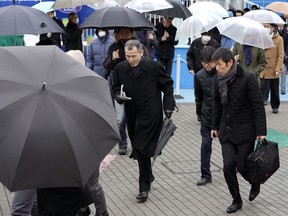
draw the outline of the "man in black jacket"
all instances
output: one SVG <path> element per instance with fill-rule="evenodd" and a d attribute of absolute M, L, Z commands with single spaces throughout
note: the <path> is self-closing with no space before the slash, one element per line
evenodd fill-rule
<path fill-rule="evenodd" d="M 214 78 L 217 72 L 216 71 L 214 63 L 211 59 L 212 56 L 215 51 L 214 47 L 208 46 L 202 50 L 201 60 L 203 67 L 195 76 L 195 81 L 194 86 L 195 92 L 196 112 L 197 116 L 200 116 L 201 120 L 201 127 L 200 131 L 202 139 L 201 150 L 201 179 L 197 183 L 198 186 L 204 185 L 212 182 L 212 177 L 210 169 L 210 161 L 212 150 L 211 126 L 212 108 L 212 91 L 214 90 L 213 86 L 214 82 Z"/>
<path fill-rule="evenodd" d="M 163 21 L 164 22 L 160 22 L 155 26 L 157 30 L 155 33 L 159 44 L 156 48 L 156 52 L 155 54 L 158 62 L 160 62 L 165 69 L 168 75 L 171 76 L 172 72 L 173 61 L 174 55 L 175 47 L 174 47 L 177 42 L 175 42 L 175 38 L 177 30 L 177 28 L 172 24 L 173 18 L 171 18 L 165 17 Z"/>
<path fill-rule="evenodd" d="M 66 27 L 66 36 L 65 49 L 67 53 L 70 50 L 79 50 L 82 52 L 83 52 L 82 35 L 82 30 L 78 25 L 78 17 L 76 13 L 70 13 L 68 16 L 68 23 Z"/>
<path fill-rule="evenodd" d="M 261 140 L 265 139 L 267 131 L 266 124 L 266 117 L 264 104 L 255 74 L 244 70 L 235 62 L 232 52 L 226 48 L 218 48 L 213 55 L 211 59 L 215 62 L 218 73 L 217 79 L 215 82 L 215 91 L 213 112 L 212 119 L 212 126 L 211 137 L 215 138 L 219 137 L 222 149 L 224 176 L 230 192 L 233 198 L 232 204 L 227 208 L 226 213 L 232 213 L 242 208 L 243 203 L 239 190 L 239 186 L 236 174 L 236 168 L 246 181 L 249 181 L 246 168 L 247 164 L 247 157 L 254 149 L 255 140 Z M 250 201 L 254 200 L 260 192 L 260 184 L 252 184 L 249 196 Z"/>

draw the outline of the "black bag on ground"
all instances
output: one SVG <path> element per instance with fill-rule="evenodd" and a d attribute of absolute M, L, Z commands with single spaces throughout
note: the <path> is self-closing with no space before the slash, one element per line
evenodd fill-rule
<path fill-rule="evenodd" d="M 262 184 L 266 182 L 280 166 L 279 156 L 278 143 L 272 142 L 265 139 L 262 141 L 258 141 L 257 145 L 255 149 L 252 153 L 250 153 L 247 159 L 247 170 L 251 185 L 252 184 L 258 184 L 262 183 Z"/>

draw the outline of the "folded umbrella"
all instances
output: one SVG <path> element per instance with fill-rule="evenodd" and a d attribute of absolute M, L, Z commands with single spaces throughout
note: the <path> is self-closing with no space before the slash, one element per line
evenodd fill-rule
<path fill-rule="evenodd" d="M 168 142 L 171 137 L 172 136 L 173 136 L 175 131 L 177 128 L 171 119 L 165 118 L 163 122 L 163 124 L 158 141 L 153 158 L 153 162 L 152 165 L 153 165 L 157 157 L 161 152 Z"/>
<path fill-rule="evenodd" d="M 101 161 L 108 154 L 118 141 L 119 135 L 115 113 L 112 103 L 108 82 L 83 65 L 73 59 L 55 46 L 41 46 L 37 47 L 10 47 L 0 48 L 0 63 L 1 67 L 0 76 L 0 162 L 0 181 L 11 191 L 39 188 L 60 187 L 83 187 L 89 178 L 99 167 Z"/>

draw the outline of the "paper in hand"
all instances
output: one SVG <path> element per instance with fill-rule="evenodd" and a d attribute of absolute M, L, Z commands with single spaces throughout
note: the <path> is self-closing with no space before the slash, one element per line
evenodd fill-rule
<path fill-rule="evenodd" d="M 123 92 L 123 86 L 124 86 L 122 83 L 120 91 L 119 99 L 124 100 L 131 100 L 132 98 L 131 97 L 127 97 L 125 92 Z"/>

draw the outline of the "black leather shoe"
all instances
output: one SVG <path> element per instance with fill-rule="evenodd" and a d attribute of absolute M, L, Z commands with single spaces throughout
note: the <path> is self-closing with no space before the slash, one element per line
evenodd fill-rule
<path fill-rule="evenodd" d="M 148 198 L 148 191 L 143 191 L 138 193 L 136 198 L 140 201 L 145 202 Z"/>
<path fill-rule="evenodd" d="M 212 181 L 212 179 L 202 178 L 197 182 L 198 187 L 199 186 L 206 185 L 207 183 L 211 183 Z"/>
<path fill-rule="evenodd" d="M 260 192 L 260 184 L 252 184 L 251 189 L 249 195 L 249 201 L 253 201 L 258 195 Z"/>
<path fill-rule="evenodd" d="M 227 208 L 226 212 L 229 213 L 233 213 L 237 211 L 237 210 L 242 208 L 243 202 L 242 201 L 240 202 L 234 203 L 234 202 Z"/>

